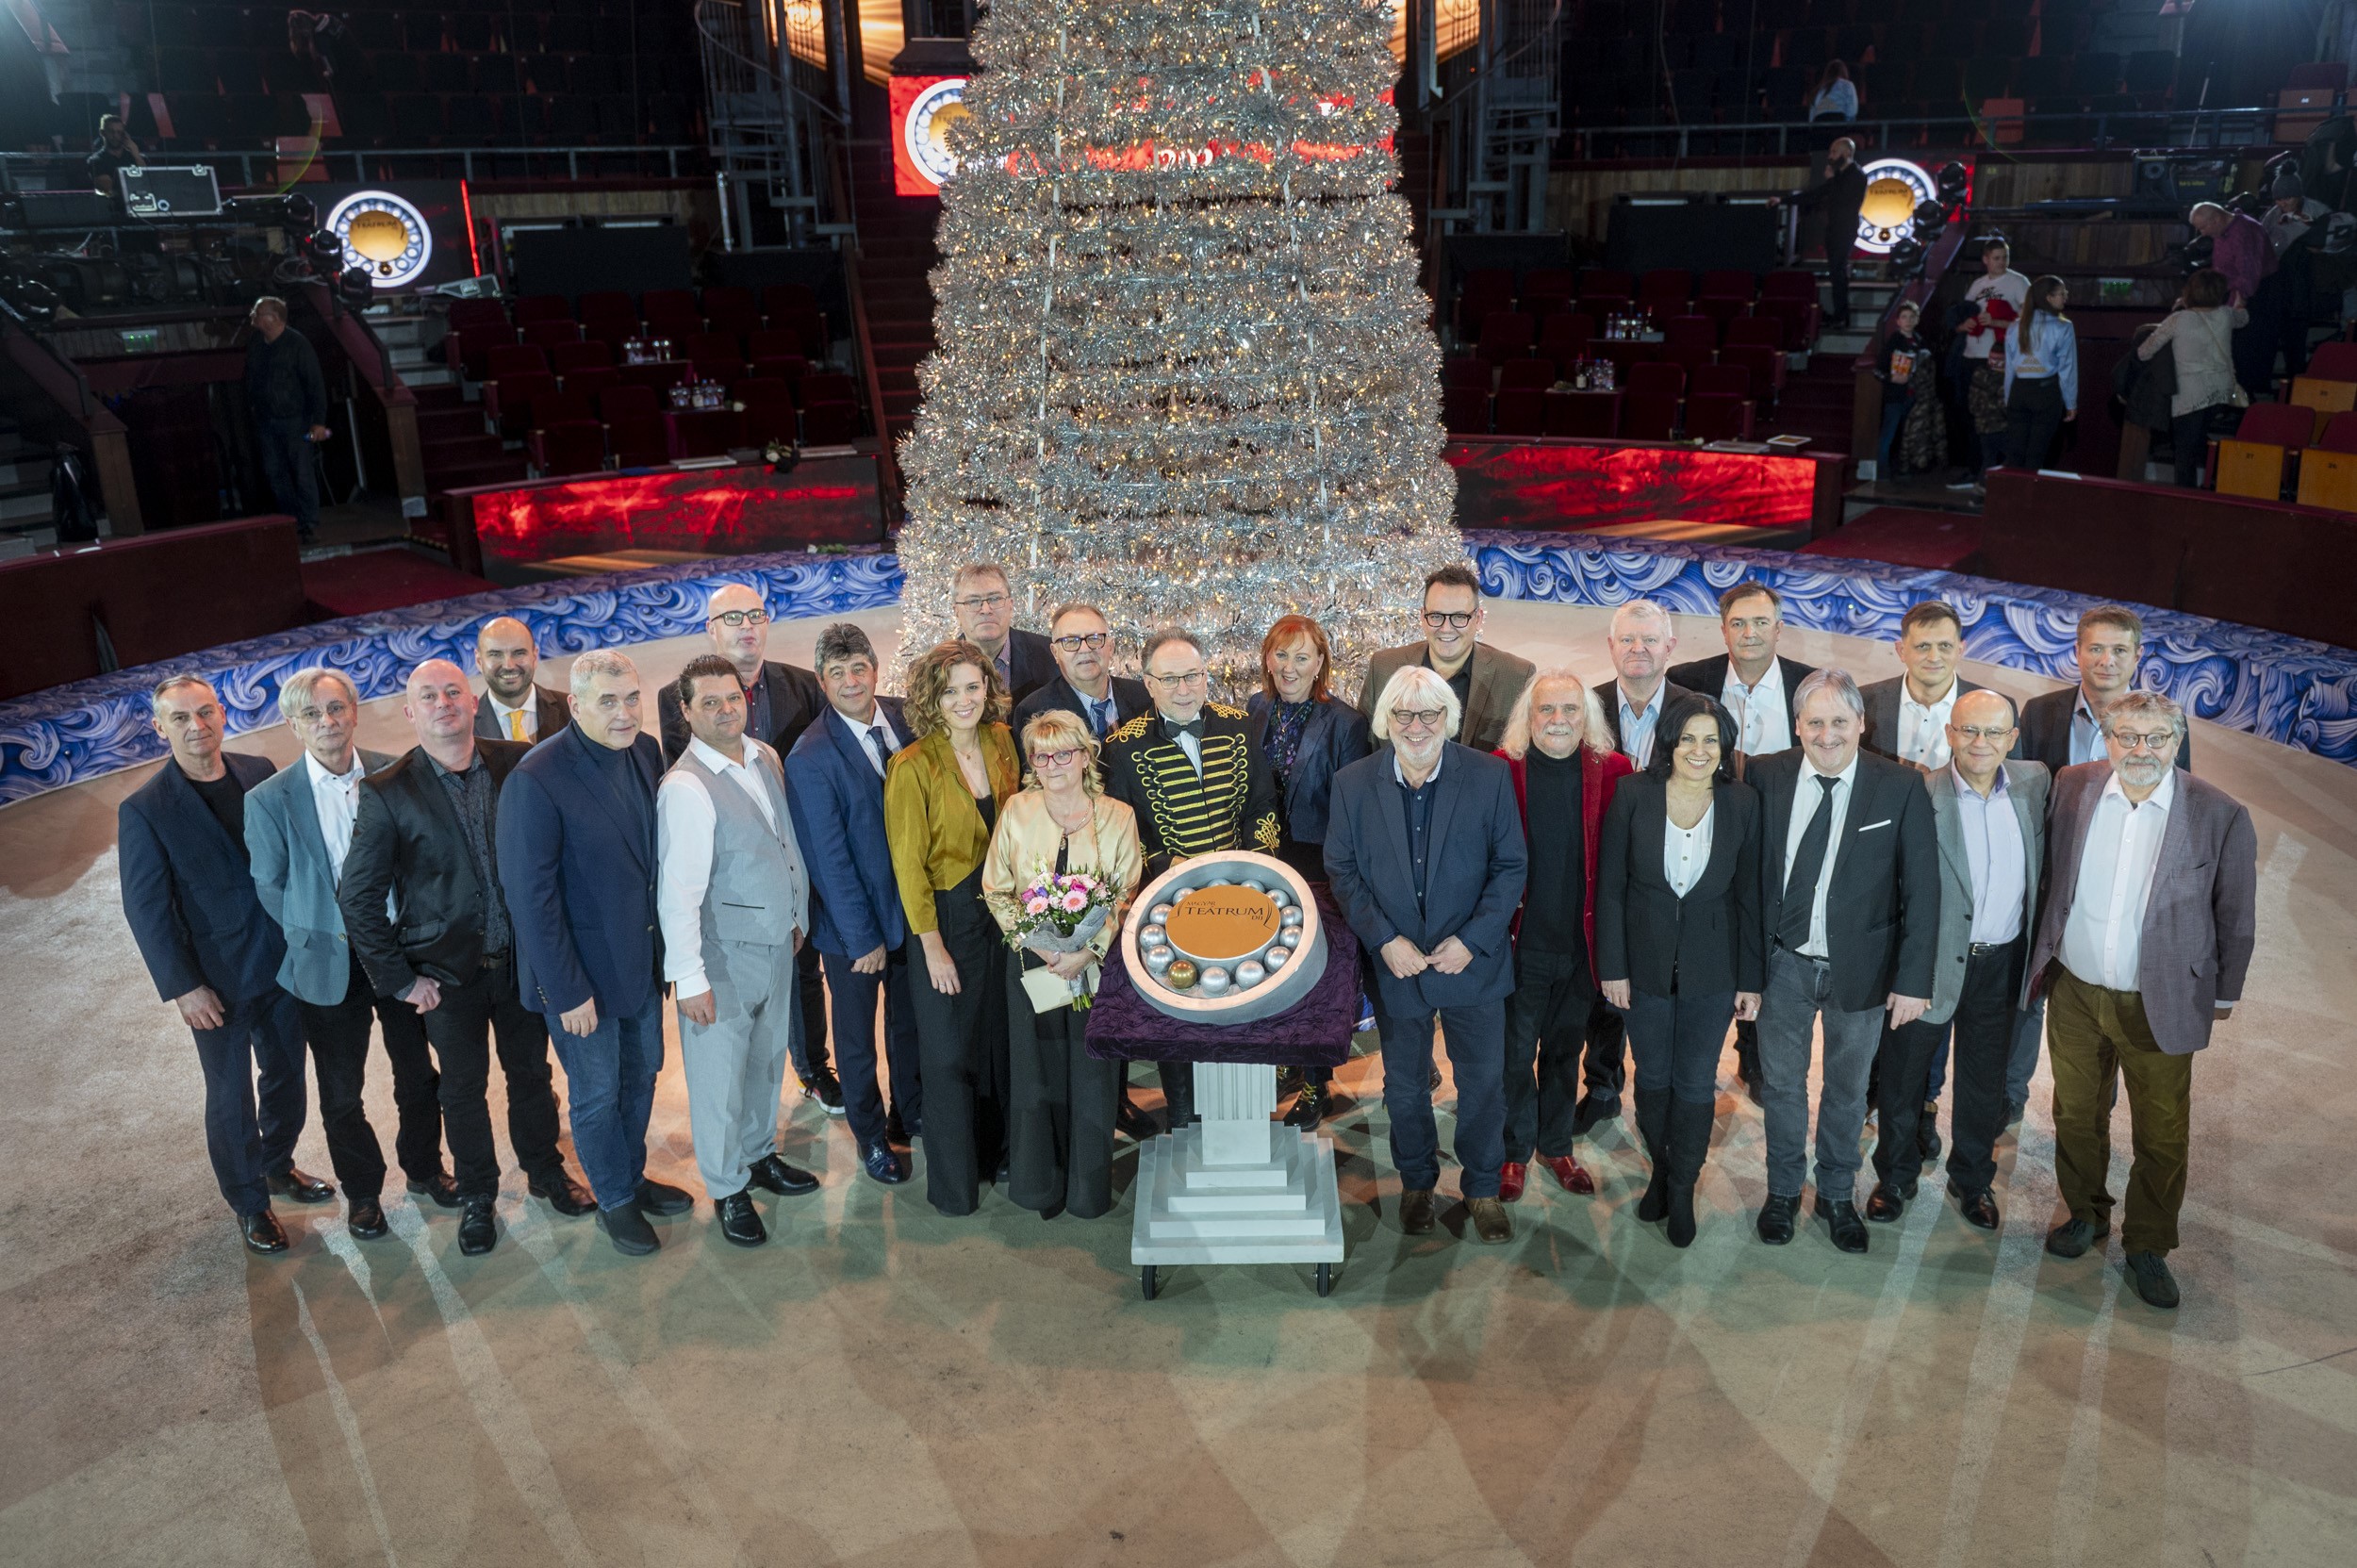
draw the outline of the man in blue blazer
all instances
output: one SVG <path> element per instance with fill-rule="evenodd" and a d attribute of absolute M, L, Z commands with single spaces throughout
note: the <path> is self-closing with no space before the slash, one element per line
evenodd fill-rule
<path fill-rule="evenodd" d="M 1423 666 L 1407 666 L 1393 675 L 1372 709 L 1373 734 L 1390 745 L 1337 773 L 1324 851 L 1332 892 L 1374 963 L 1393 1157 L 1402 1178 L 1401 1224 L 1408 1234 L 1426 1233 L 1434 1224 L 1439 1161 L 1431 1095 L 1431 1048 L 1436 1015 L 1444 1035 L 1458 1091 L 1456 1153 L 1475 1233 L 1483 1242 L 1509 1241 L 1512 1228 L 1498 1196 L 1503 1162 L 1505 1001 L 1515 986 L 1508 927 L 1524 895 L 1528 857 L 1510 770 L 1502 759 L 1448 741 L 1462 716 L 1447 681 Z"/>
<path fill-rule="evenodd" d="M 321 1119 L 337 1177 L 345 1191 L 351 1232 L 367 1241 L 388 1234 L 380 1198 L 387 1169 L 381 1146 L 363 1106 L 371 1019 L 381 1020 L 400 1125 L 395 1145 L 411 1190 L 455 1208 L 457 1193 L 442 1165 L 438 1079 L 419 1013 L 395 998 L 377 998 L 346 932 L 337 892 L 353 840 L 363 776 L 391 765 L 392 757 L 354 747 L 360 709 L 356 689 L 340 672 L 313 667 L 288 674 L 280 685 L 279 707 L 305 753 L 247 793 L 244 805 L 245 834 L 258 900 L 287 938 L 277 982 L 294 998 L 318 1071 Z"/>
<path fill-rule="evenodd" d="M 907 1142 L 922 1126 L 916 1029 L 910 1006 L 905 919 L 896 885 L 883 819 L 883 777 L 890 756 L 913 739 L 898 698 L 876 696 L 878 659 L 866 634 L 854 623 L 841 622 L 822 630 L 813 657 L 830 711 L 805 729 L 784 760 L 787 803 L 810 874 L 814 908 L 811 942 L 819 951 L 832 1008 L 831 1023 L 846 1115 L 868 1174 L 888 1185 L 905 1181 L 909 1168 L 893 1145 Z M 879 1090 L 875 1017 L 879 989 L 884 996 L 891 1099 L 889 1111 Z"/>
<path fill-rule="evenodd" d="M 270 1207 L 272 1193 L 311 1203 L 329 1200 L 334 1188 L 294 1168 L 291 1158 L 305 1114 L 302 1036 L 294 1000 L 276 983 L 286 944 L 257 901 L 244 837 L 244 796 L 274 771 L 267 759 L 223 752 L 224 713 L 213 689 L 200 678 L 180 674 L 161 681 L 150 700 L 154 727 L 172 751 L 168 763 L 118 807 L 118 847 L 122 900 L 132 933 L 161 999 L 173 1003 L 193 1033 L 205 1078 L 207 1147 L 220 1190 L 239 1221 L 246 1246 L 258 1253 L 284 1253 L 288 1241 Z"/>
<path fill-rule="evenodd" d="M 635 665 L 618 652 L 596 651 L 577 656 L 570 674 L 571 724 L 518 761 L 498 800 L 499 877 L 516 936 L 519 991 L 545 1018 L 570 1087 L 569 1120 L 574 1146 L 600 1208 L 599 1221 L 619 1251 L 639 1256 L 655 1250 L 660 1241 L 645 1215 L 686 1213 L 694 1204 L 686 1191 L 645 1177 L 646 1133 L 663 1056 L 655 792 L 664 768 L 661 747 L 642 731 L 640 680 Z"/>

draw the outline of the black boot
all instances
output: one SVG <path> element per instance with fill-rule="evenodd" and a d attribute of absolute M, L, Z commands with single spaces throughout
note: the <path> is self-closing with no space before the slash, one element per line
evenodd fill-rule
<path fill-rule="evenodd" d="M 1668 1239 L 1677 1247 L 1689 1246 L 1696 1234 L 1694 1194 L 1703 1164 L 1706 1159 L 1715 1119 L 1715 1103 L 1710 1100 L 1678 1100 L 1669 1107 L 1667 1148 L 1672 1172 L 1668 1191 Z"/>
<path fill-rule="evenodd" d="M 1636 1210 L 1639 1220 L 1650 1223 L 1661 1220 L 1667 1212 L 1667 1195 L 1671 1178 L 1669 1138 L 1669 1123 L 1673 1095 L 1671 1089 L 1647 1089 L 1640 1087 L 1635 1091 L 1637 1126 L 1651 1163 L 1651 1177 Z"/>

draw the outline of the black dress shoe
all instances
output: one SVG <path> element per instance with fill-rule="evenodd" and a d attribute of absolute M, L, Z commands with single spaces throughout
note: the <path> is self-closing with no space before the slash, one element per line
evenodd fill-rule
<path fill-rule="evenodd" d="M 888 1185 L 904 1183 L 910 1175 L 907 1164 L 888 1142 L 881 1141 L 868 1147 L 862 1154 L 863 1167 L 872 1179 Z"/>
<path fill-rule="evenodd" d="M 2075 1259 L 2084 1255 L 2094 1243 L 2108 1235 L 2110 1228 L 2107 1221 L 2100 1224 L 2073 1216 L 2051 1230 L 2043 1246 L 2048 1253 L 2064 1259 Z"/>
<path fill-rule="evenodd" d="M 1574 1137 L 1588 1136 L 1596 1125 L 1618 1116 L 1620 1109 L 1617 1099 L 1607 1100 L 1600 1099 L 1592 1094 L 1583 1094 L 1576 1104 L 1572 1131 Z"/>
<path fill-rule="evenodd" d="M 1141 1143 L 1158 1135 L 1160 1128 L 1149 1114 L 1124 1096 L 1117 1103 L 1115 1126 L 1118 1133 Z"/>
<path fill-rule="evenodd" d="M 2162 1255 L 2151 1252 L 2134 1252 L 2125 1256 L 2128 1273 L 2137 1294 L 2146 1303 L 2158 1309 L 2172 1310 L 2180 1306 L 2180 1291 Z"/>
<path fill-rule="evenodd" d="M 1800 1200 L 1797 1196 L 1783 1196 L 1771 1194 L 1765 1199 L 1756 1222 L 1757 1234 L 1762 1242 L 1773 1246 L 1788 1245 L 1793 1238 Z"/>
<path fill-rule="evenodd" d="M 1969 1192 L 1951 1180 L 1948 1191 L 1958 1200 L 1960 1212 L 1965 1219 L 1976 1228 L 1993 1231 L 2000 1227 L 2000 1213 L 1990 1191 Z"/>
<path fill-rule="evenodd" d="M 274 1196 L 287 1197 L 298 1202 L 314 1204 L 329 1201 L 335 1197 L 336 1190 L 333 1185 L 289 1165 L 285 1171 L 271 1175 L 267 1180 L 268 1189 Z"/>
<path fill-rule="evenodd" d="M 822 1067 L 815 1072 L 806 1086 L 807 1092 L 819 1102 L 829 1115 L 841 1116 L 847 1114 L 840 1081 L 832 1068 Z"/>
<path fill-rule="evenodd" d="M 667 1216 L 688 1213 L 694 1208 L 694 1198 L 684 1190 L 668 1184 L 642 1179 L 635 1196 L 635 1206 L 642 1212 Z"/>
<path fill-rule="evenodd" d="M 1282 1119 L 1285 1126 L 1299 1129 L 1314 1129 L 1322 1121 L 1330 1099 L 1330 1091 L 1325 1084 L 1306 1083 Z"/>
<path fill-rule="evenodd" d="M 458 1229 L 459 1248 L 462 1254 L 472 1256 L 486 1254 L 494 1248 L 497 1232 L 494 1211 L 494 1200 L 491 1197 L 468 1197 L 463 1203 Z"/>
<path fill-rule="evenodd" d="M 749 1177 L 750 1183 L 781 1196 L 801 1196 L 816 1190 L 820 1183 L 817 1176 L 786 1164 L 774 1152 L 753 1163 Z M 681 1211 L 657 1208 L 654 1212 L 668 1213 Z"/>
<path fill-rule="evenodd" d="M 884 1139 L 895 1146 L 907 1147 L 913 1140 L 911 1131 L 905 1124 L 898 1110 L 896 1108 L 888 1111 L 884 1130 Z"/>
<path fill-rule="evenodd" d="M 572 1179 L 568 1171 L 560 1169 L 528 1179 L 528 1193 L 544 1199 L 558 1213 L 569 1217 L 578 1217 L 595 1213 L 598 1207 L 594 1198 L 586 1189 Z"/>
<path fill-rule="evenodd" d="M 718 1224 L 724 1239 L 736 1246 L 749 1247 L 762 1246 L 768 1238 L 768 1234 L 751 1197 L 751 1188 L 720 1198 L 716 1206 Z M 621 1246 L 618 1236 L 615 1245 Z"/>
<path fill-rule="evenodd" d="M 269 1255 L 282 1253 L 288 1249 L 288 1240 L 272 1210 L 267 1209 L 240 1217 L 239 1223 L 244 1244 L 249 1250 L 258 1254 Z"/>
<path fill-rule="evenodd" d="M 1864 1210 L 1865 1218 L 1877 1223 L 1891 1223 L 1901 1218 L 1904 1213 L 1905 1199 L 1891 1182 L 1879 1180 L 1872 1190 Z"/>
<path fill-rule="evenodd" d="M 599 1211 L 597 1223 L 606 1233 L 617 1250 L 630 1256 L 643 1256 L 655 1252 L 660 1247 L 660 1238 L 637 1204 L 626 1203 L 615 1209 Z"/>
<path fill-rule="evenodd" d="M 1927 1167 L 1937 1158 L 1943 1147 L 1937 1124 L 1937 1105 L 1936 1101 L 1927 1101 L 1923 1108 L 1918 1132 L 1918 1147 L 1923 1162 Z"/>
<path fill-rule="evenodd" d="M 347 1219 L 349 1231 L 356 1238 L 364 1240 L 381 1239 L 388 1234 L 389 1228 L 379 1199 L 355 1199 L 350 1203 Z"/>
<path fill-rule="evenodd" d="M 1818 1216 L 1827 1221 L 1834 1246 L 1844 1253 L 1862 1254 L 1869 1250 L 1868 1234 L 1854 1203 L 1846 1201 L 1830 1201 L 1820 1196 L 1815 1206 Z"/>
<path fill-rule="evenodd" d="M 446 1172 L 437 1172 L 431 1181 L 409 1180 L 405 1183 L 407 1192 L 413 1196 L 426 1197 L 438 1207 L 445 1209 L 457 1209 L 462 1201 L 452 1177 Z"/>

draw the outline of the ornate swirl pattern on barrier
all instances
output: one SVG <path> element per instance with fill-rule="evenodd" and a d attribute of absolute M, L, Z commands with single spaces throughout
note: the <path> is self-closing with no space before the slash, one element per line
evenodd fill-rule
<path fill-rule="evenodd" d="M 213 680 L 228 708 L 232 734 L 275 723 L 277 684 L 286 672 L 318 662 L 349 672 L 365 699 L 393 694 L 415 663 L 439 655 L 470 667 L 473 634 L 490 616 L 522 618 L 545 652 L 566 653 L 695 634 L 707 594 L 724 581 L 758 586 L 780 619 L 804 618 L 895 604 L 902 585 L 897 556 L 874 553 L 822 556 L 788 552 L 546 584 L 310 626 L 0 703 L 0 805 L 157 758 L 164 750 L 146 719 L 147 691 L 167 668 L 190 668 Z M 1486 590 L 1496 596 L 1602 607 L 1649 596 L 1682 613 L 1715 617 L 1718 593 L 1745 577 L 1769 582 L 1786 596 L 1786 619 L 1810 629 L 1889 641 L 1906 606 L 1924 598 L 1947 598 L 1963 615 L 1970 657 L 2065 681 L 2073 677 L 2075 619 L 2094 599 L 1956 574 L 1762 550 L 1659 543 L 1572 534 L 1474 532 L 1466 536 Z M 2149 631 L 2140 683 L 2172 696 L 2199 718 L 2357 766 L 2357 652 L 2268 632 L 2138 605 Z"/>

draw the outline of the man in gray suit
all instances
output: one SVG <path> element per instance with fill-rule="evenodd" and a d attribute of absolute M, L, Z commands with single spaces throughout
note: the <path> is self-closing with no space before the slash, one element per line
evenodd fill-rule
<path fill-rule="evenodd" d="M 475 734 L 535 744 L 560 732 L 570 719 L 566 696 L 551 692 L 536 685 L 537 652 L 529 627 L 514 617 L 499 617 L 486 623 L 477 635 L 477 670 L 485 682 L 484 701 L 477 706 L 474 721 Z"/>
<path fill-rule="evenodd" d="M 1869 1221 L 1895 1222 L 1914 1195 L 1927 1154 L 1917 1131 L 1917 1116 L 1928 1113 L 1926 1085 L 1931 1061 L 1953 1023 L 1956 1079 L 1949 1163 L 1950 1186 L 1967 1221 L 1986 1230 L 1998 1228 L 1993 1147 L 2005 1124 L 2007 1065 L 2024 989 L 2024 963 L 2037 906 L 2049 777 L 2041 764 L 2005 760 L 2018 734 L 2012 701 L 1995 691 L 1974 690 L 1956 698 L 1946 727 L 1950 764 L 1927 775 L 1941 882 L 1931 1001 L 1918 1021 L 1886 1031 L 1880 1048 L 1876 1184 L 1864 1211 Z"/>
<path fill-rule="evenodd" d="M 747 703 L 735 668 L 725 658 L 706 654 L 688 663 L 676 682 L 676 694 L 692 737 L 657 789 L 658 916 L 663 933 L 665 978 L 674 985 L 695 1155 L 725 1240 L 743 1246 L 762 1246 L 768 1235 L 751 1197 L 756 1176 L 774 1192 L 808 1193 L 817 1179 L 785 1164 L 775 1152 L 779 1105 L 798 991 L 797 957 L 810 927 L 809 879 L 786 801 L 782 765 L 775 750 L 745 734 Z"/>
<path fill-rule="evenodd" d="M 2057 1182 L 2070 1215 L 2047 1237 L 2048 1252 L 2074 1259 L 2109 1232 L 2113 1200 L 2106 1188 L 2110 1114 L 2117 1080 L 2125 1079 L 2134 1142 L 2122 1238 L 2128 1268 L 2140 1297 L 2154 1307 L 2174 1308 L 2180 1294 L 2165 1258 L 2176 1246 L 2186 1175 L 2192 1057 L 2238 1001 L 2254 945 L 2255 834 L 2247 809 L 2215 786 L 2171 765 L 2184 737 L 2185 718 L 2178 703 L 2157 693 L 2131 692 L 2109 703 L 2102 718 L 2109 760 L 2065 767 L 2056 779 L 2051 829 L 2052 885 L 2030 966 L 2049 992 L 2048 1040 L 2054 1082 Z"/>
<path fill-rule="evenodd" d="M 288 674 L 280 686 L 279 706 L 305 754 L 247 792 L 243 804 L 246 842 L 259 902 L 287 938 L 277 983 L 294 998 L 317 1068 L 321 1122 L 338 1180 L 346 1191 L 349 1228 L 356 1237 L 373 1240 L 388 1233 L 380 1200 L 387 1169 L 380 1144 L 362 1106 L 371 1015 L 380 1022 L 392 1069 L 398 1122 L 396 1151 L 411 1191 L 454 1208 L 458 1196 L 442 1164 L 438 1078 L 418 1012 L 398 999 L 375 997 L 346 933 L 336 892 L 353 839 L 361 778 L 394 760 L 354 745 L 360 711 L 355 687 L 339 672 L 313 667 Z"/>
<path fill-rule="evenodd" d="M 1485 754 L 1496 749 L 1513 706 L 1535 667 L 1528 661 L 1479 641 L 1485 612 L 1477 578 L 1469 565 L 1458 560 L 1435 569 L 1426 577 L 1421 617 L 1426 635 L 1423 641 L 1380 651 L 1373 655 L 1357 701 L 1360 713 L 1373 721 L 1378 698 L 1400 668 L 1420 665 L 1439 674 L 1455 694 L 1462 716 L 1456 740 Z"/>

